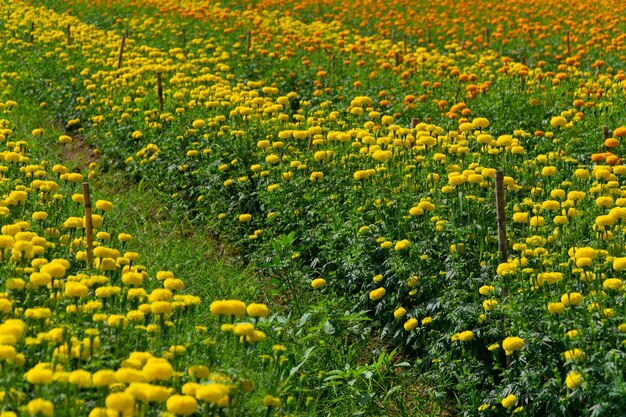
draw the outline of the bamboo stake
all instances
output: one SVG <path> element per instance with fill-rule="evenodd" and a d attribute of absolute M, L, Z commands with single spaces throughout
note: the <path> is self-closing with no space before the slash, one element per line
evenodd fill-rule
<path fill-rule="evenodd" d="M 404 56 L 405 55 L 407 55 L 407 42 L 406 33 L 403 33 L 402 39 L 403 45 Z"/>
<path fill-rule="evenodd" d="M 115 69 L 119 70 L 121 68 L 124 50 L 127 34 L 126 32 L 125 34 L 121 36 L 120 43 L 119 54 L 118 52 L 117 68 Z"/>
<path fill-rule="evenodd" d="M 508 258 L 506 236 L 505 206 L 504 192 L 503 172 L 499 170 L 495 174 L 495 183 L 496 205 L 498 240 L 498 246 L 501 257 L 501 262 L 507 262 Z"/>
<path fill-rule="evenodd" d="M 87 259 L 88 267 L 91 268 L 93 267 L 93 232 L 92 211 L 92 207 L 90 198 L 89 183 L 87 182 L 83 182 L 82 185 L 85 213 L 85 228 L 87 243 Z"/>
<path fill-rule="evenodd" d="M 163 97 L 162 76 L 162 72 L 158 72 L 156 73 L 157 79 L 157 88 L 159 107 L 159 112 L 163 112 L 164 108 Z"/>

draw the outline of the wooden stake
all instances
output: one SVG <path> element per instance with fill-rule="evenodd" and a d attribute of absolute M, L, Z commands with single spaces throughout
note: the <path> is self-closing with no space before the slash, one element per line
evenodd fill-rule
<path fill-rule="evenodd" d="M 419 119 L 417 118 L 412 118 L 411 121 L 410 128 L 412 129 L 416 128 L 419 122 Z"/>
<path fill-rule="evenodd" d="M 117 64 L 117 68 L 115 69 L 119 70 L 121 68 L 124 50 L 127 34 L 126 32 L 121 38 L 120 41 L 120 46 L 118 56 Z"/>
<path fill-rule="evenodd" d="M 250 56 L 251 44 L 251 32 L 249 29 L 246 34 L 246 57 L 248 57 Z"/>
<path fill-rule="evenodd" d="M 484 42 L 487 46 L 489 44 L 490 36 L 490 32 L 489 28 L 485 28 L 484 31 Z"/>
<path fill-rule="evenodd" d="M 83 182 L 82 185 L 84 203 L 85 213 L 85 230 L 87 242 L 87 259 L 88 267 L 91 268 L 93 267 L 93 232 L 92 211 L 92 207 L 90 198 L 89 183 L 87 182 Z"/>
<path fill-rule="evenodd" d="M 32 21 L 30 27 L 30 43 L 33 44 L 34 42 L 34 35 L 35 25 L 34 21 Z"/>
<path fill-rule="evenodd" d="M 66 30 L 67 45 L 70 46 L 71 44 L 71 25 L 68 24 Z"/>
<path fill-rule="evenodd" d="M 570 37 L 570 33 L 569 29 L 566 33 L 566 38 L 567 52 L 567 56 L 570 57 L 571 57 Z"/>
<path fill-rule="evenodd" d="M 159 112 L 163 112 L 164 107 L 163 98 L 162 75 L 162 72 L 158 72 L 156 73 L 157 79 L 157 88 L 159 107 Z"/>
<path fill-rule="evenodd" d="M 503 172 L 499 170 L 495 174 L 495 183 L 496 205 L 498 240 L 498 246 L 501 257 L 501 262 L 507 262 L 508 258 L 506 236 L 505 206 L 504 192 Z"/>
<path fill-rule="evenodd" d="M 608 126 L 603 126 L 603 136 L 605 140 L 611 137 L 610 130 L 609 132 Z"/>
<path fill-rule="evenodd" d="M 406 33 L 403 33 L 402 41 L 403 43 L 403 47 L 404 55 L 407 55 L 407 42 Z"/>

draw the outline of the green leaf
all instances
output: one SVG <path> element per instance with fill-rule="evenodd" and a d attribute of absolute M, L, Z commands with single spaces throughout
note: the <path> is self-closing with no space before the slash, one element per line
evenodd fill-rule
<path fill-rule="evenodd" d="M 335 327 L 329 322 L 331 321 L 326 321 L 324 324 L 324 332 L 329 335 L 331 335 L 335 333 Z"/>

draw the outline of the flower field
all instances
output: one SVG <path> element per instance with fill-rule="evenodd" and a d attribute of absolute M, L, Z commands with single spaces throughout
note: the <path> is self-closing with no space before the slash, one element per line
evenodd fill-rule
<path fill-rule="evenodd" d="M 402 405 L 415 392 L 383 388 L 389 375 L 404 367 L 441 400 L 454 402 L 452 415 L 620 416 L 626 404 L 626 144 L 626 4 L 613 0 L 593 0 L 573 5 L 564 0 L 519 2 L 514 0 L 418 1 L 255 0 L 211 2 L 186 0 L 6 0 L 0 4 L 0 187 L 0 272 L 0 367 L 0 416 L 331 415 L 339 397 L 351 398 L 355 415 L 423 415 Z M 167 259 L 143 260 L 142 238 L 108 226 L 111 218 L 123 216 L 106 196 L 94 198 L 94 264 L 89 264 L 81 182 L 93 182 L 110 172 L 122 172 L 166 195 L 168 208 L 198 227 L 206 227 L 264 277 L 265 292 L 254 299 L 202 298 L 187 289 L 193 282 L 154 265 L 167 265 Z M 394 351 L 370 366 L 358 354 L 348 360 L 332 348 L 349 345 L 370 338 Z M 91 154 L 85 169 L 68 167 L 45 150 L 78 145 Z M 499 240 L 495 188 L 502 174 L 506 252 Z"/>

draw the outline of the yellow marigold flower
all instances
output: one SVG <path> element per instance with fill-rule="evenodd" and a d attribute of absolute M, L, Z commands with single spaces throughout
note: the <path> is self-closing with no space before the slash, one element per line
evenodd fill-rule
<path fill-rule="evenodd" d="M 621 271 L 626 269 L 626 257 L 623 257 L 619 258 L 614 258 L 613 261 L 613 269 L 617 271 Z"/>
<path fill-rule="evenodd" d="M 42 385 L 51 384 L 53 381 L 53 371 L 46 367 L 40 366 L 36 366 L 28 371 L 25 375 L 25 379 L 31 384 L 36 385 Z"/>
<path fill-rule="evenodd" d="M 239 222 L 243 223 L 250 222 L 252 219 L 252 215 L 250 214 L 241 214 L 238 219 L 239 221 Z"/>
<path fill-rule="evenodd" d="M 333 155 L 333 151 L 319 151 L 315 152 L 314 157 L 315 161 L 320 162 L 327 162 Z"/>
<path fill-rule="evenodd" d="M 564 356 L 566 361 L 577 360 L 581 361 L 585 359 L 585 355 L 583 351 L 577 348 L 574 349 L 565 351 Z"/>
<path fill-rule="evenodd" d="M 46 220 L 48 216 L 48 213 L 43 211 L 35 211 L 37 212 L 33 212 L 32 217 L 33 220 L 40 221 Z"/>
<path fill-rule="evenodd" d="M 192 122 L 192 127 L 195 129 L 199 129 L 205 126 L 205 121 L 201 119 L 197 119 Z"/>
<path fill-rule="evenodd" d="M 121 233 L 117 236 L 120 241 L 124 243 L 128 242 L 132 240 L 132 235 L 131 235 L 127 233 Z"/>
<path fill-rule="evenodd" d="M 545 221 L 543 217 L 541 216 L 534 216 L 530 218 L 530 225 L 533 227 L 539 227 L 544 225 L 545 223 Z"/>
<path fill-rule="evenodd" d="M 559 202 L 555 200 L 547 200 L 543 202 L 541 207 L 545 210 L 558 210 L 561 206 Z"/>
<path fill-rule="evenodd" d="M 198 406 L 196 399 L 194 397 L 187 395 L 173 395 L 168 399 L 166 404 L 167 410 L 173 414 L 178 415 L 187 416 L 193 414 L 197 410 Z"/>
<path fill-rule="evenodd" d="M 418 323 L 419 323 L 417 319 L 415 318 L 410 318 L 405 322 L 403 326 L 406 331 L 410 331 L 417 327 Z"/>
<path fill-rule="evenodd" d="M 596 216 L 595 223 L 597 226 L 602 226 L 606 227 L 607 226 L 611 226 L 615 223 L 615 219 L 612 216 L 608 215 L 601 215 L 597 217 Z M 620 259 L 626 259 L 626 258 L 617 258 Z"/>
<path fill-rule="evenodd" d="M 598 207 L 607 208 L 611 207 L 614 203 L 614 201 L 612 197 L 608 196 L 601 196 L 596 199 L 596 204 Z"/>
<path fill-rule="evenodd" d="M 562 127 L 566 125 L 567 124 L 567 120 L 565 117 L 561 116 L 555 116 L 551 118 L 550 123 L 553 127 Z"/>
<path fill-rule="evenodd" d="M 263 405 L 270 408 L 277 408 L 281 406 L 282 402 L 281 402 L 280 398 L 274 397 L 270 395 L 266 395 L 263 400 Z"/>
<path fill-rule="evenodd" d="M 259 303 L 252 303 L 247 306 L 247 312 L 250 317 L 268 317 L 269 315 L 269 310 L 267 306 L 267 305 Z"/>
<path fill-rule="evenodd" d="M 123 392 L 115 392 L 108 395 L 105 400 L 106 408 L 122 413 L 132 411 L 134 407 L 134 400 L 133 396 L 127 393 Z"/>
<path fill-rule="evenodd" d="M 150 309 L 152 313 L 158 315 L 165 314 L 169 314 L 172 312 L 173 306 L 172 308 L 172 303 L 168 301 L 156 301 L 151 304 L 150 305 Z"/>
<path fill-rule="evenodd" d="M 396 319 L 403 317 L 406 313 L 407 311 L 405 308 L 401 307 L 397 309 L 396 309 L 393 314 Z"/>
<path fill-rule="evenodd" d="M 136 272 L 126 272 L 122 274 L 122 281 L 125 285 L 129 285 L 138 287 L 142 285 L 144 281 L 144 277 L 143 274 Z"/>
<path fill-rule="evenodd" d="M 16 357 L 17 353 L 17 352 L 14 346 L 2 344 L 1 346 L 0 344 L 0 360 L 6 361 L 11 360 L 12 360 Z"/>
<path fill-rule="evenodd" d="M 97 387 L 102 387 L 110 385 L 116 382 L 115 370 L 107 369 L 102 369 L 95 372 L 92 376 L 92 384 Z"/>
<path fill-rule="evenodd" d="M 237 300 L 218 300 L 211 303 L 210 308 L 211 313 L 215 315 L 222 316 L 241 316 L 246 314 L 246 306 L 244 302 Z"/>
<path fill-rule="evenodd" d="M 421 322 L 422 325 L 426 325 L 432 323 L 433 319 L 432 317 L 428 316 L 426 317 L 424 317 Z"/>
<path fill-rule="evenodd" d="M 576 306 L 581 304 L 583 300 L 583 297 L 581 293 L 577 292 L 571 292 L 569 293 L 563 294 L 561 297 L 561 303 L 566 306 Z"/>
<path fill-rule="evenodd" d="M 276 164 L 280 162 L 280 158 L 278 155 L 274 154 L 269 154 L 265 159 L 265 161 L 269 164 Z"/>
<path fill-rule="evenodd" d="M 380 287 L 380 288 L 370 291 L 369 296 L 370 300 L 375 301 L 380 299 L 386 294 L 386 290 L 384 287 Z"/>
<path fill-rule="evenodd" d="M 538 274 L 537 279 L 539 285 L 543 285 L 544 283 L 553 284 L 562 280 L 563 276 L 564 275 L 560 272 L 546 272 Z"/>
<path fill-rule="evenodd" d="M 169 380 L 172 376 L 174 371 L 172 366 L 166 359 L 160 358 L 150 358 L 147 362 L 142 369 L 142 373 L 148 382 L 156 380 L 164 381 Z"/>
<path fill-rule="evenodd" d="M 416 207 L 412 207 L 409 211 L 409 215 L 414 216 L 416 216 L 424 214 L 424 210 L 422 208 L 415 206 Z"/>
<path fill-rule="evenodd" d="M 189 382 L 183 385 L 181 390 L 183 394 L 193 396 L 195 397 L 197 388 L 201 385 L 195 382 Z"/>
<path fill-rule="evenodd" d="M 511 408 L 515 406 L 517 402 L 517 397 L 513 394 L 509 394 L 509 395 L 502 399 L 501 403 L 504 408 Z"/>
<path fill-rule="evenodd" d="M 114 204 L 109 201 L 105 200 L 97 200 L 95 205 L 97 209 L 107 212 L 113 209 L 113 205 Z"/>
<path fill-rule="evenodd" d="M 409 240 L 405 239 L 404 239 L 397 242 L 396 243 L 394 248 L 396 251 L 400 251 L 406 249 L 407 249 L 411 246 L 411 242 Z"/>
<path fill-rule="evenodd" d="M 190 377 L 199 379 L 206 378 L 208 377 L 210 373 L 208 367 L 203 365 L 196 365 L 189 367 L 188 372 L 188 373 Z M 191 395 L 193 394 L 185 393 Z"/>
<path fill-rule="evenodd" d="M 310 181 L 314 182 L 323 179 L 324 175 L 322 172 L 313 172 L 310 176 Z"/>
<path fill-rule="evenodd" d="M 384 151 L 379 149 L 379 150 L 374 151 L 373 155 L 372 153 L 372 158 L 379 162 L 383 163 L 390 159 L 392 156 L 392 152 L 390 151 Z"/>
<path fill-rule="evenodd" d="M 321 278 L 317 278 L 311 281 L 311 286 L 315 289 L 323 288 L 326 284 L 327 283 L 325 279 Z"/>
<path fill-rule="evenodd" d="M 615 278 L 607 278 L 603 283 L 603 288 L 605 289 L 618 290 L 623 287 L 623 282 L 621 279 Z M 626 261 L 626 258 L 619 258 L 621 259 L 625 259 Z"/>
<path fill-rule="evenodd" d="M 393 116 L 385 115 L 383 115 L 381 119 L 381 124 L 384 125 L 389 125 L 393 123 L 394 123 L 395 120 Z"/>
<path fill-rule="evenodd" d="M 580 334 L 579 330 L 575 329 L 567 332 L 566 331 L 566 335 L 570 340 L 574 340 L 578 338 Z"/>
<path fill-rule="evenodd" d="M 41 398 L 36 399 L 32 400 L 27 404 L 27 408 L 28 412 L 31 416 L 35 416 L 42 415 L 46 417 L 52 417 L 54 414 L 54 405 L 51 401 L 45 400 Z"/>
<path fill-rule="evenodd" d="M 519 337 L 506 337 L 502 343 L 502 347 L 504 348 L 507 355 L 511 355 L 514 351 L 519 351 L 523 349 L 525 345 L 525 343 L 523 339 Z"/>
<path fill-rule="evenodd" d="M 486 311 L 490 311 L 495 310 L 498 305 L 498 301 L 494 299 L 490 299 L 483 301 L 482 305 L 485 310 Z"/>
<path fill-rule="evenodd" d="M 479 293 L 484 296 L 486 296 L 490 294 L 491 292 L 495 291 L 495 287 L 488 285 L 484 285 L 479 288 Z"/>
<path fill-rule="evenodd" d="M 393 245 L 391 241 L 385 241 L 381 243 L 380 246 L 383 249 L 389 249 Z"/>
<path fill-rule="evenodd" d="M 224 397 L 228 396 L 230 390 L 228 386 L 220 383 L 210 383 L 208 384 L 199 386 L 196 390 L 196 398 L 212 404 L 217 404 Z"/>
<path fill-rule="evenodd" d="M 68 382 L 79 387 L 84 388 L 89 388 L 92 384 L 92 374 L 86 370 L 78 370 L 72 371 L 69 375 Z"/>
<path fill-rule="evenodd" d="M 468 342 L 473 340 L 474 338 L 474 334 L 472 331 L 468 330 L 458 333 L 458 340 L 464 342 Z"/>
<path fill-rule="evenodd" d="M 0 326 L 0 335 L 7 335 L 12 337 L 15 342 L 21 339 L 25 330 L 26 326 L 24 322 L 20 319 L 6 319 Z"/>
<path fill-rule="evenodd" d="M 584 378 L 582 374 L 580 372 L 576 371 L 572 371 L 567 374 L 566 379 L 566 386 L 570 389 L 574 389 L 583 384 L 584 382 Z"/>
<path fill-rule="evenodd" d="M 253 334 L 255 330 L 255 328 L 253 324 L 249 323 L 239 323 L 235 325 L 233 330 L 236 335 L 241 336 L 249 336 Z"/>
<path fill-rule="evenodd" d="M 483 129 L 488 127 L 489 125 L 489 120 L 485 118 L 479 117 L 477 118 L 476 118 L 471 122 L 474 127 Z"/>

